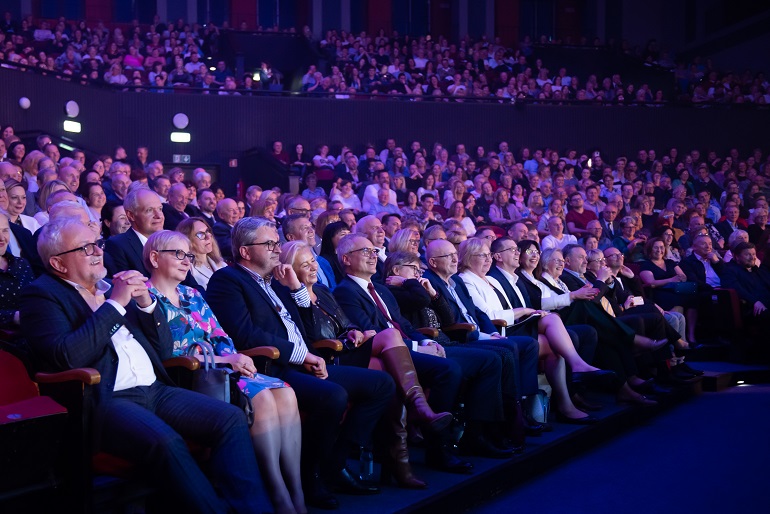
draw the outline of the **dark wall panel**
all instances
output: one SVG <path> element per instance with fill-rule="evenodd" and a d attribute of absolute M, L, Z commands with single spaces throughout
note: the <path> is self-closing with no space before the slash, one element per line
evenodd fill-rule
<path fill-rule="evenodd" d="M 479 145 L 488 147 L 505 138 L 513 148 L 550 146 L 561 150 L 572 146 L 583 152 L 598 147 L 608 159 L 619 154 L 635 154 L 638 148 L 663 148 L 676 146 L 683 150 L 713 148 L 722 153 L 734 145 L 744 153 L 757 146 L 769 150 L 766 134 L 770 132 L 770 110 L 568 106 L 535 106 L 487 104 L 453 104 L 383 100 L 334 100 L 303 98 L 226 97 L 185 94 L 126 93 L 90 88 L 29 73 L 0 69 L 0 123 L 11 123 L 18 131 L 37 130 L 63 136 L 64 106 L 69 99 L 79 101 L 82 133 L 70 135 L 73 145 L 94 153 L 109 153 L 117 143 L 131 150 L 143 142 L 150 146 L 152 158 L 169 162 L 173 154 L 190 154 L 193 162 L 219 164 L 223 172 L 222 182 L 233 189 L 238 179 L 238 170 L 227 167 L 228 159 L 238 158 L 245 151 L 280 139 L 288 149 L 301 142 L 310 152 L 321 143 L 330 145 L 334 154 L 344 143 L 359 152 L 367 142 L 382 146 L 387 137 L 395 137 L 400 145 L 418 139 L 426 147 L 438 142 L 451 147 L 461 141 L 469 148 Z M 176 144 L 169 141 L 173 115 L 178 112 L 186 113 L 190 120 L 191 144 Z M 25 111 L 17 105 L 23 95 L 31 99 L 31 108 Z"/>

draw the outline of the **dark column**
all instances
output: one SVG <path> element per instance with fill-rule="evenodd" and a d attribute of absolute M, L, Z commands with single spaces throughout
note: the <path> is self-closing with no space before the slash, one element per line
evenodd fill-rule
<path fill-rule="evenodd" d="M 241 23 L 245 21 L 248 29 L 257 29 L 258 5 L 258 1 L 250 0 L 230 0 L 230 26 L 235 29 L 239 28 Z"/>
<path fill-rule="evenodd" d="M 581 3 L 577 0 L 557 0 L 556 4 L 555 21 L 555 32 L 554 36 L 564 41 L 568 40 L 575 44 L 578 42 L 582 34 L 582 18 Z"/>
<path fill-rule="evenodd" d="M 83 4 L 85 17 L 86 21 L 97 21 L 101 20 L 107 22 L 112 20 L 113 16 L 113 1 L 105 0 L 84 0 Z"/>
<path fill-rule="evenodd" d="M 376 35 L 380 29 L 384 29 L 387 35 L 391 33 L 393 24 L 392 13 L 392 0 L 368 0 L 367 19 L 367 33 Z"/>
<path fill-rule="evenodd" d="M 452 28 L 452 3 L 448 1 L 433 1 L 430 5 L 430 20 L 431 34 L 435 37 L 444 36 L 451 40 L 453 39 L 451 32 Z"/>
<path fill-rule="evenodd" d="M 496 0 L 495 5 L 495 36 L 500 36 L 503 45 L 513 47 L 517 46 L 519 40 L 520 8 L 520 0 Z"/>

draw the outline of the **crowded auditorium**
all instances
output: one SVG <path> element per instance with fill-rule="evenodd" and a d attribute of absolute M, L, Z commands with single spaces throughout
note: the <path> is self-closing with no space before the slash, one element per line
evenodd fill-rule
<path fill-rule="evenodd" d="M 314 513 L 662 512 L 762 512 L 770 414 L 770 107 L 768 5 L 742 0 L 699 2 L 571 0 L 238 0 L 0 1 L 0 513 Z"/>

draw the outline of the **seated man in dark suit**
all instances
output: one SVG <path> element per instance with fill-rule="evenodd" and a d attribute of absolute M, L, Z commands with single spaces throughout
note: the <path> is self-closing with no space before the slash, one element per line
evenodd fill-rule
<path fill-rule="evenodd" d="M 234 259 L 232 251 L 231 236 L 234 225 L 238 221 L 239 213 L 237 204 L 235 200 L 226 197 L 217 203 L 217 213 L 219 220 L 213 226 L 212 231 L 224 259 L 231 263 Z"/>
<path fill-rule="evenodd" d="M 735 289 L 745 306 L 743 310 L 744 318 L 758 321 L 764 329 L 770 328 L 770 272 L 756 266 L 756 247 L 751 243 L 739 243 L 733 251 L 733 259 L 725 266 L 721 281 L 724 287 Z"/>
<path fill-rule="evenodd" d="M 407 347 L 412 349 L 411 357 L 421 382 L 431 390 L 430 403 L 435 412 L 452 411 L 462 378 L 468 381 L 467 402 L 470 431 L 465 442 L 469 451 L 488 456 L 509 456 L 511 449 L 499 448 L 484 436 L 486 422 L 502 422 L 502 398 L 494 391 L 499 391 L 501 379 L 501 361 L 494 353 L 472 348 L 444 347 L 423 335 L 402 315 L 396 299 L 387 286 L 371 281 L 376 269 L 377 255 L 373 243 L 363 234 L 350 234 L 341 239 L 337 251 L 338 258 L 346 276 L 334 291 L 334 296 L 353 324 L 365 330 L 380 331 L 395 327 L 401 334 Z M 459 463 L 447 464 L 446 445 L 452 436 L 448 427 L 433 437 L 427 437 L 428 450 L 427 461 L 435 467 L 450 471 L 468 471 L 464 465 L 455 470 Z M 401 388 L 406 389 L 406 383 Z"/>
<path fill-rule="evenodd" d="M 62 371 L 82 367 L 94 367 L 102 376 L 95 388 L 93 411 L 94 450 L 104 451 L 136 463 L 149 481 L 159 485 L 177 500 L 185 503 L 184 509 L 196 512 L 261 512 L 271 505 L 262 487 L 244 412 L 236 407 L 200 394 L 175 387 L 163 367 L 162 360 L 171 357 L 174 344 L 164 315 L 144 283 L 146 278 L 136 271 L 124 271 L 113 278 L 112 289 L 103 279 L 107 274 L 102 262 L 103 251 L 95 233 L 76 218 L 58 218 L 43 227 L 38 246 L 48 272 L 27 287 L 22 296 L 20 312 L 22 330 L 38 359 L 41 371 Z M 212 448 L 211 464 L 220 498 L 189 452 L 183 438 L 197 440 Z"/>
<path fill-rule="evenodd" d="M 336 499 L 327 492 L 321 481 L 320 472 L 339 491 L 354 494 L 370 494 L 378 492 L 378 488 L 362 483 L 344 467 L 350 447 L 367 447 L 374 428 L 395 393 L 393 381 L 386 373 L 349 366 L 327 366 L 308 344 L 301 316 L 312 316 L 309 293 L 289 265 L 281 265 L 279 259 L 280 245 L 275 224 L 264 218 L 244 218 L 236 223 L 232 237 L 236 265 L 221 269 L 214 273 L 207 287 L 206 299 L 238 350 L 267 345 L 280 349 L 280 357 L 271 364 L 270 374 L 288 382 L 295 391 L 300 410 L 307 415 L 303 432 L 302 462 L 303 482 L 307 504 L 334 509 L 338 504 Z"/>
<path fill-rule="evenodd" d="M 747 222 L 740 218 L 740 211 L 738 206 L 733 203 L 728 202 L 724 210 L 724 220 L 718 222 L 714 225 L 721 235 L 724 240 L 728 241 L 731 234 L 736 230 L 745 230 L 748 226 Z"/>
<path fill-rule="evenodd" d="M 175 230 L 178 224 L 196 213 L 190 209 L 188 212 L 189 202 L 189 191 L 183 183 L 176 183 L 170 187 L 167 199 L 167 203 L 162 204 L 162 208 L 164 217 L 163 229 L 167 230 Z"/>
<path fill-rule="evenodd" d="M 143 264 L 142 255 L 143 248 L 149 236 L 158 231 L 162 230 L 164 225 L 164 215 L 159 196 L 149 189 L 139 188 L 127 194 L 124 206 L 127 215 L 132 227 L 124 233 L 110 238 L 106 241 L 105 252 L 111 256 L 111 266 L 107 268 L 108 275 L 112 276 L 121 271 L 132 270 L 138 271 L 145 276 L 150 276 Z"/>

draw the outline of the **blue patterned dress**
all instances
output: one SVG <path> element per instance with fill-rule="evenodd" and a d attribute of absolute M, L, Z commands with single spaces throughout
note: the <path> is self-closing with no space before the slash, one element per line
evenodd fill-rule
<path fill-rule="evenodd" d="M 186 355 L 188 347 L 193 343 L 200 341 L 208 342 L 214 349 L 216 354 L 220 356 L 237 353 L 231 340 L 221 327 L 212 310 L 197 290 L 180 284 L 177 288 L 181 307 L 177 307 L 153 286 L 149 291 L 156 296 L 159 304 L 166 316 L 174 341 L 173 356 Z M 288 384 L 278 379 L 257 373 L 253 378 L 242 377 L 239 381 L 239 386 L 243 392 L 252 398 L 262 390 L 289 387 Z"/>

